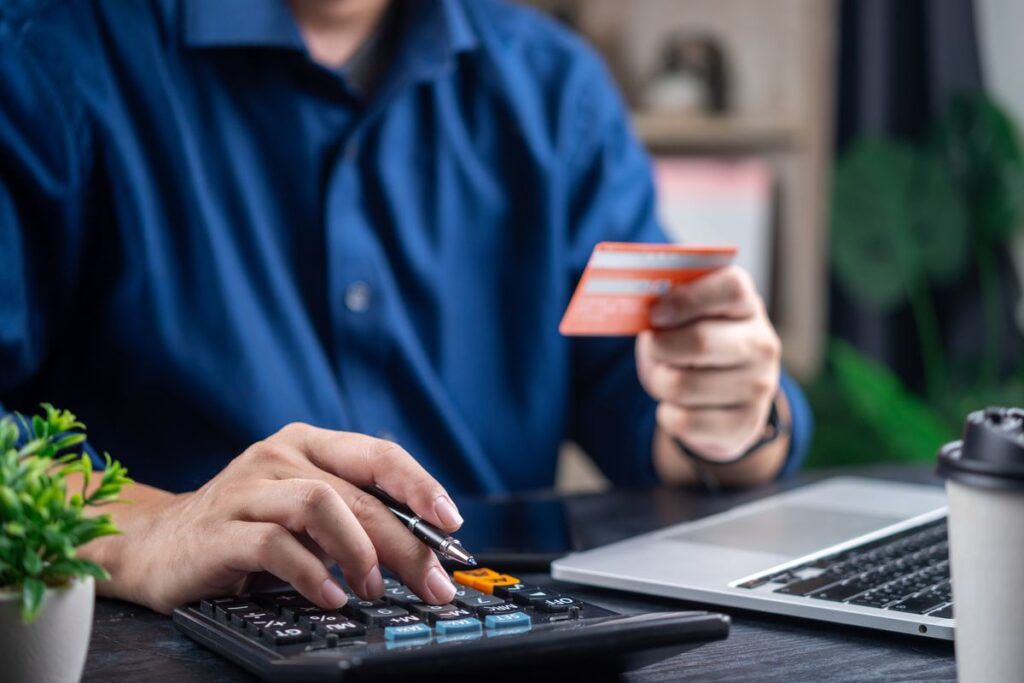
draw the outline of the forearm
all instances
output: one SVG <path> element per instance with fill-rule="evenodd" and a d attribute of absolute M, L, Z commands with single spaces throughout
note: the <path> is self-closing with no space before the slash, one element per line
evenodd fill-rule
<path fill-rule="evenodd" d="M 93 540 L 78 550 L 80 556 L 98 563 L 110 573 L 111 580 L 97 582 L 97 591 L 100 595 L 136 602 L 142 602 L 139 592 L 146 572 L 137 570 L 139 562 L 130 562 L 133 552 L 138 553 L 138 539 L 148 533 L 155 517 L 177 498 L 175 494 L 143 484 L 136 483 L 121 489 L 121 501 L 96 508 L 87 508 L 86 512 L 91 515 L 108 514 L 122 534 Z M 75 473 L 67 477 L 69 491 L 81 490 L 82 474 Z M 93 476 L 88 489 L 93 489 L 99 484 L 99 477 Z"/>
<path fill-rule="evenodd" d="M 739 462 L 725 465 L 707 466 L 709 473 L 723 486 L 749 486 L 768 481 L 775 477 L 785 462 L 790 446 L 789 433 L 783 433 L 779 438 L 764 446 Z M 663 482 L 673 484 L 691 483 L 698 480 L 694 463 L 682 454 L 671 436 L 658 426 L 654 435 L 653 456 L 656 471 Z M 789 406 L 784 393 L 780 392 L 775 400 L 781 424 L 789 424 L 791 419 Z"/>

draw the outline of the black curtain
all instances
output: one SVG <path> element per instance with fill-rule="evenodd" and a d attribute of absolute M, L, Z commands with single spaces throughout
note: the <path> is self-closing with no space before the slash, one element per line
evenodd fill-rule
<path fill-rule="evenodd" d="M 881 135 L 909 141 L 920 141 L 952 95 L 977 93 L 983 89 L 972 0 L 842 0 L 840 7 L 840 46 L 838 84 L 836 154 L 838 159 L 850 142 L 863 135 Z M 921 388 L 922 372 L 912 320 L 906 311 L 884 316 L 856 305 L 833 282 L 830 326 L 833 334 L 847 340 L 870 355 L 894 368 L 912 387 Z M 962 285 L 936 293 L 946 343 L 954 355 L 975 353 L 984 342 L 976 278 L 968 276 Z M 1009 269 L 1004 267 L 1005 301 L 1013 302 Z M 1013 321 L 1009 309 L 1005 320 Z M 1007 348 L 1008 356 L 1018 350 Z"/>

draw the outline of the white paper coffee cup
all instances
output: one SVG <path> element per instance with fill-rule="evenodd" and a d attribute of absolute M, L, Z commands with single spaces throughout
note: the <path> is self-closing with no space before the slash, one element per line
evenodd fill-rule
<path fill-rule="evenodd" d="M 989 409 L 970 414 L 966 422 L 963 440 L 946 445 L 939 453 L 939 473 L 946 477 L 949 506 L 949 536 L 952 586 L 954 600 L 955 642 L 958 676 L 963 683 L 1024 682 L 1024 411 L 1017 409 Z"/>

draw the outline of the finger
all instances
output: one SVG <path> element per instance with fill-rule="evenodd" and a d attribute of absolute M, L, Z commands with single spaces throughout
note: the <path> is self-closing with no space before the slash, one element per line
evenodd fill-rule
<path fill-rule="evenodd" d="M 278 443 L 271 450 L 254 453 L 255 463 L 267 475 L 287 479 L 319 479 L 334 488 L 370 539 L 381 564 L 398 574 L 406 585 L 427 602 L 443 605 L 454 597 L 454 588 L 432 551 L 420 541 L 376 498 L 350 483 L 318 468 L 303 455 L 296 446 L 286 443 Z M 381 590 L 370 597 L 378 597 L 384 592 L 381 585 Z"/>
<path fill-rule="evenodd" d="M 327 568 L 286 529 L 276 524 L 235 521 L 228 523 L 236 528 L 229 530 L 228 537 L 234 536 L 236 540 L 225 547 L 226 561 L 233 570 L 248 573 L 265 571 L 290 584 L 307 599 L 325 609 L 338 609 L 346 603 L 347 597 L 342 589 L 331 577 Z"/>
<path fill-rule="evenodd" d="M 649 349 L 653 359 L 657 362 L 678 366 L 699 367 L 731 367 L 745 365 L 761 358 L 761 353 L 757 350 L 762 326 L 758 320 L 736 320 L 710 319 L 688 324 L 681 327 L 651 332 Z"/>
<path fill-rule="evenodd" d="M 761 300 L 751 277 L 746 271 L 737 266 L 730 266 L 715 271 L 694 281 L 676 286 L 651 307 L 650 318 L 656 328 L 669 328 L 683 325 L 703 318 L 718 317 L 740 319 L 752 316 L 762 307 Z"/>
<path fill-rule="evenodd" d="M 243 494 L 236 503 L 235 515 L 241 520 L 274 523 L 297 535 L 306 535 L 340 566 L 350 586 L 364 599 L 377 599 L 383 595 L 384 586 L 374 545 L 353 513 L 335 487 L 326 481 L 315 478 L 291 478 L 280 480 L 257 480 L 248 484 Z"/>
<path fill-rule="evenodd" d="M 714 368 L 678 367 L 660 363 L 652 366 L 642 381 L 647 392 L 658 400 L 667 401 L 683 408 L 730 408 L 753 402 L 772 391 L 768 372 L 749 366 L 726 368 Z"/>
<path fill-rule="evenodd" d="M 405 585 L 409 586 L 421 599 L 432 604 L 446 604 L 454 598 L 455 589 L 433 551 L 419 540 L 378 500 L 369 494 L 344 482 L 340 482 L 340 487 L 350 489 L 343 496 L 371 540 L 382 564 L 397 574 Z"/>
<path fill-rule="evenodd" d="M 700 409 L 684 408 L 664 402 L 657 407 L 657 421 L 660 427 L 673 436 L 680 439 L 688 446 L 705 456 L 726 461 L 745 451 L 755 441 L 762 430 L 767 417 L 755 405 L 742 408 L 713 409 Z"/>
<path fill-rule="evenodd" d="M 410 454 L 393 442 L 354 433 L 331 431 L 300 424 L 287 426 L 279 434 L 301 449 L 308 459 L 318 467 L 359 487 L 378 485 L 394 498 L 405 503 L 419 516 L 432 524 L 450 532 L 460 527 L 463 520 L 452 500 L 444 489 Z"/>

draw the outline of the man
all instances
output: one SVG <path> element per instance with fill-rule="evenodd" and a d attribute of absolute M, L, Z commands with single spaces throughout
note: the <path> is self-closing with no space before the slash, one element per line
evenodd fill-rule
<path fill-rule="evenodd" d="M 116 454 L 139 482 L 124 494 L 135 503 L 110 510 L 125 534 L 82 549 L 114 576 L 98 590 L 166 612 L 189 599 L 239 590 L 253 572 L 270 571 L 325 608 L 339 607 L 346 599 L 321 560 L 336 560 L 359 596 L 380 597 L 382 564 L 433 604 L 450 601 L 454 590 L 433 556 L 359 486 L 376 483 L 445 530 L 462 522 L 448 491 L 492 493 L 551 485 L 559 442 L 575 438 L 616 483 L 692 481 L 696 468 L 684 448 L 714 463 L 703 468 L 725 484 L 761 482 L 797 466 L 808 421 L 799 391 L 786 380 L 779 391 L 779 342 L 748 276 L 731 268 L 671 293 L 651 313 L 658 331 L 630 339 L 562 339 L 557 323 L 594 244 L 601 240 L 659 241 L 648 164 L 600 61 L 576 38 L 525 8 L 478 0 L 157 0 L 23 1 L 0 4 L 0 397 L 8 409 L 29 409 L 42 399 L 75 410 L 90 427 L 92 446 Z M 773 407 L 792 431 L 759 446 Z"/>

